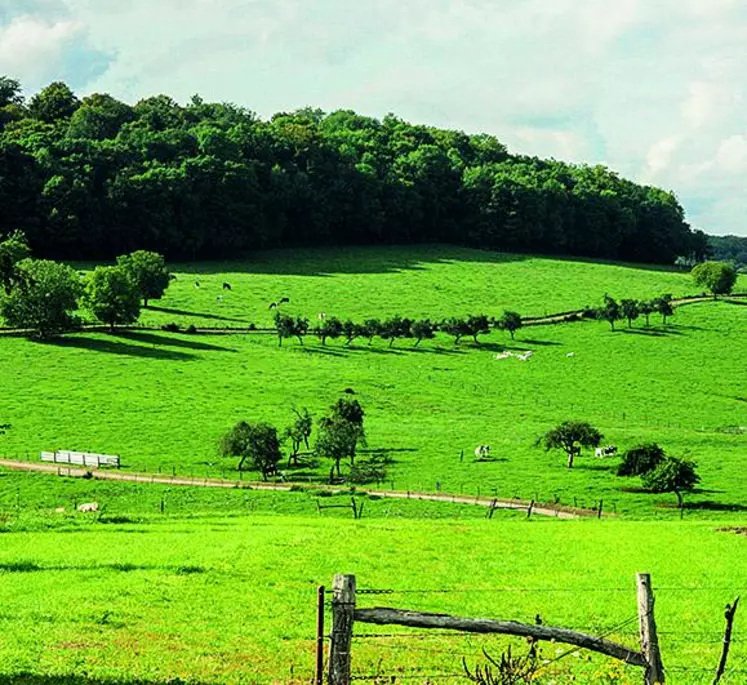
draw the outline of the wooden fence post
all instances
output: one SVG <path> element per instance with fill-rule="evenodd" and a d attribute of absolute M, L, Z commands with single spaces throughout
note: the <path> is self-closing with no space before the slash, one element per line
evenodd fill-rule
<path fill-rule="evenodd" d="M 354 575 L 346 575 L 338 574 L 334 576 L 333 587 L 332 612 L 332 630 L 330 638 L 328 673 L 328 685 L 350 685 L 351 665 L 351 647 L 356 599 L 356 581 Z"/>
<path fill-rule="evenodd" d="M 315 685 L 324 685 L 323 681 L 324 665 L 324 636 L 325 586 L 319 585 L 317 592 L 317 629 L 316 660 Z"/>
<path fill-rule="evenodd" d="M 641 651 L 646 662 L 645 677 L 645 685 L 656 685 L 665 683 L 665 677 L 659 647 L 654 611 L 654 597 L 649 574 L 638 573 L 636 577 L 637 583 L 637 600 L 639 620 Z"/>

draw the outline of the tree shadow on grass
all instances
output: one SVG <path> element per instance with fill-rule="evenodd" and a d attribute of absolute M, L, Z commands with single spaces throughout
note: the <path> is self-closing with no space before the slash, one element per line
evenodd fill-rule
<path fill-rule="evenodd" d="M 126 343 L 117 340 L 96 338 L 89 338 L 80 336 L 59 339 L 53 342 L 47 343 L 59 347 L 75 348 L 104 353 L 163 360 L 178 361 L 192 361 L 198 359 L 195 355 L 183 352 Z"/>
<path fill-rule="evenodd" d="M 532 346 L 560 346 L 563 344 L 558 342 L 550 341 L 543 341 L 532 339 L 522 339 L 518 340 L 512 341 L 512 343 L 525 343 Z"/>
<path fill-rule="evenodd" d="M 184 680 L 178 678 L 165 680 L 148 680 L 127 678 L 121 679 L 98 678 L 71 674 L 50 676 L 21 673 L 12 675 L 0 674 L 0 685 L 210 685 L 208 681 Z"/>
<path fill-rule="evenodd" d="M 740 306 L 747 306 L 747 300 L 725 299 L 724 298 L 723 302 L 727 304 L 735 305 Z"/>
<path fill-rule="evenodd" d="M 193 350 L 231 352 L 237 352 L 234 349 L 208 343 L 200 342 L 193 339 L 187 339 L 136 331 L 119 331 L 114 335 L 118 338 L 122 338 L 146 344 L 185 348 Z"/>
<path fill-rule="evenodd" d="M 589 471 L 597 471 L 604 472 L 602 471 L 613 472 L 617 470 L 617 464 L 592 463 L 574 462 L 574 469 Z"/>
<path fill-rule="evenodd" d="M 735 512 L 747 512 L 747 506 L 740 504 L 733 504 L 710 501 L 701 501 L 695 502 L 689 501 L 685 497 L 684 505 L 684 509 L 688 510 L 697 511 Z M 661 503 L 659 506 L 663 508 L 677 508 L 677 502 L 670 503 Z"/>
<path fill-rule="evenodd" d="M 126 573 L 142 571 L 166 571 L 182 575 L 186 575 L 207 572 L 203 567 L 192 566 L 141 565 L 126 563 L 79 565 L 40 565 L 35 562 L 21 561 L 15 562 L 0 563 L 0 573 L 26 573 L 72 571 L 110 571 Z"/>
<path fill-rule="evenodd" d="M 231 317 L 227 317 L 216 314 L 189 311 L 180 309 L 154 306 L 150 305 L 145 311 L 151 311 L 174 315 L 196 318 L 209 319 L 223 321 L 242 323 L 248 324 L 250 320 Z"/>
<path fill-rule="evenodd" d="M 627 334 L 637 335 L 647 337 L 658 337 L 681 336 L 687 334 L 672 328 L 663 329 L 657 328 L 625 328 L 618 331 Z"/>

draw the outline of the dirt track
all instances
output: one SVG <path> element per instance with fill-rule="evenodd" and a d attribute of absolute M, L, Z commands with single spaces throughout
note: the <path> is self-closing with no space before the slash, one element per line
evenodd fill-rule
<path fill-rule="evenodd" d="M 203 479 L 150 474 L 124 473 L 120 471 L 75 468 L 67 466 L 0 459 L 0 466 L 14 470 L 40 472 L 60 475 L 65 477 L 84 478 L 90 473 L 93 479 L 160 484 L 174 486 L 283 491 L 287 492 L 298 486 L 308 490 L 323 490 L 335 492 L 349 492 L 345 489 L 318 485 L 237 481 L 207 478 Z M 466 504 L 498 509 L 510 509 L 527 511 L 529 503 L 512 500 L 505 500 L 487 497 L 472 497 L 460 495 L 372 489 L 364 488 L 367 494 L 383 498 L 404 499 L 449 503 Z M 573 519 L 596 514 L 587 510 L 574 510 L 569 508 L 555 509 L 536 504 L 532 509 L 533 514 L 564 519 Z"/>

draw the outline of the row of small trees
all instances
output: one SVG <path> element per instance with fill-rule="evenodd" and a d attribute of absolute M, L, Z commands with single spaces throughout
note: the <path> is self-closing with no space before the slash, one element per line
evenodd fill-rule
<path fill-rule="evenodd" d="M 367 339 L 370 344 L 376 336 L 388 341 L 390 348 L 397 339 L 415 339 L 415 348 L 424 340 L 433 338 L 438 330 L 454 337 L 454 342 L 458 343 L 462 338 L 469 337 L 479 344 L 479 335 L 489 334 L 492 328 L 508 331 L 513 339 L 516 331 L 522 327 L 521 317 L 517 312 L 506 311 L 498 320 L 482 314 L 459 318 L 451 318 L 438 322 L 427 319 L 410 319 L 398 315 L 382 320 L 371 318 L 361 323 L 350 320 L 343 321 L 336 317 L 323 317 L 317 326 L 312 328 L 307 318 L 300 316 L 292 316 L 279 312 L 275 313 L 274 322 L 280 346 L 284 339 L 295 338 L 302 344 L 306 335 L 315 334 L 324 345 L 328 339 L 345 339 L 347 346 L 357 339 Z"/>
<path fill-rule="evenodd" d="M 646 318 L 646 326 L 650 326 L 650 314 L 657 313 L 662 316 L 662 323 L 666 325 L 667 319 L 675 314 L 671 294 L 665 294 L 660 297 L 648 300 L 623 299 L 619 302 L 605 293 L 603 306 L 592 312 L 597 319 L 608 321 L 613 331 L 616 322 L 625 319 L 628 323 L 628 327 L 632 328 L 633 322 L 642 316 Z"/>
<path fill-rule="evenodd" d="M 139 319 L 141 304 L 146 307 L 149 300 L 162 297 L 169 285 L 171 278 L 163 257 L 156 253 L 142 250 L 118 257 L 114 266 L 98 266 L 85 278 L 68 265 L 49 260 L 32 259 L 24 234 L 16 232 L 0 243 L 0 281 L 3 291 L 0 301 L 0 314 L 9 327 L 29 329 L 43 340 L 76 328 L 81 324 L 75 313 L 80 309 L 85 309 L 96 319 L 113 329 L 118 325 L 130 325 Z"/>
<path fill-rule="evenodd" d="M 665 451 L 655 443 L 648 443 L 633 447 L 623 454 L 623 459 L 617 471 L 617 476 L 642 478 L 644 489 L 656 493 L 673 492 L 676 496 L 681 510 L 683 506 L 683 493 L 691 491 L 701 480 L 696 470 L 697 464 L 693 462 L 666 455 Z M 568 469 L 572 468 L 576 457 L 580 456 L 582 448 L 595 448 L 600 445 L 604 437 L 600 431 L 587 422 L 575 421 L 564 421 L 540 437 L 537 443 L 545 446 L 546 450 L 561 449 L 566 453 Z"/>
<path fill-rule="evenodd" d="M 294 410 L 297 419 L 280 434 L 277 428 L 269 423 L 241 421 L 222 437 L 220 445 L 221 456 L 240 459 L 236 468 L 240 471 L 249 469 L 259 471 L 265 479 L 277 473 L 279 464 L 283 457 L 281 447 L 284 442 L 289 444 L 288 466 L 298 466 L 302 445 L 309 451 L 314 421 L 308 409 Z M 341 398 L 331 406 L 329 412 L 317 421 L 317 434 L 312 455 L 321 458 L 330 458 L 333 462 L 332 470 L 341 476 L 341 461 L 349 460 L 351 468 L 355 468 L 355 460 L 358 447 L 367 445 L 364 425 L 365 411 L 356 399 Z"/>

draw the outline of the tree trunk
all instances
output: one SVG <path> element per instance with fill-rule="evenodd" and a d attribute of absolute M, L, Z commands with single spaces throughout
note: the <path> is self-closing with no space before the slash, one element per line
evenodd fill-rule
<path fill-rule="evenodd" d="M 282 347 L 282 340 L 283 340 L 282 336 L 279 336 L 279 347 Z"/>
<path fill-rule="evenodd" d="M 512 342 L 514 340 L 515 332 L 513 329 L 509 329 L 509 331 L 511 338 Z"/>
<path fill-rule="evenodd" d="M 647 328 L 650 324 L 649 317 L 650 316 L 649 314 L 645 314 L 646 322 L 646 323 Z"/>
<path fill-rule="evenodd" d="M 297 336 L 298 339 L 302 347 L 303 345 L 304 347 L 304 342 L 302 336 Z"/>
<path fill-rule="evenodd" d="M 568 453 L 568 457 L 567 466 L 571 470 L 574 462 L 575 452 L 571 447 L 571 449 Z"/>
<path fill-rule="evenodd" d="M 393 345 L 394 341 L 394 337 L 390 338 L 390 339 L 388 347 L 391 348 Z"/>
<path fill-rule="evenodd" d="M 422 339 L 420 338 L 418 338 L 414 346 L 416 348 L 418 347 Z"/>

